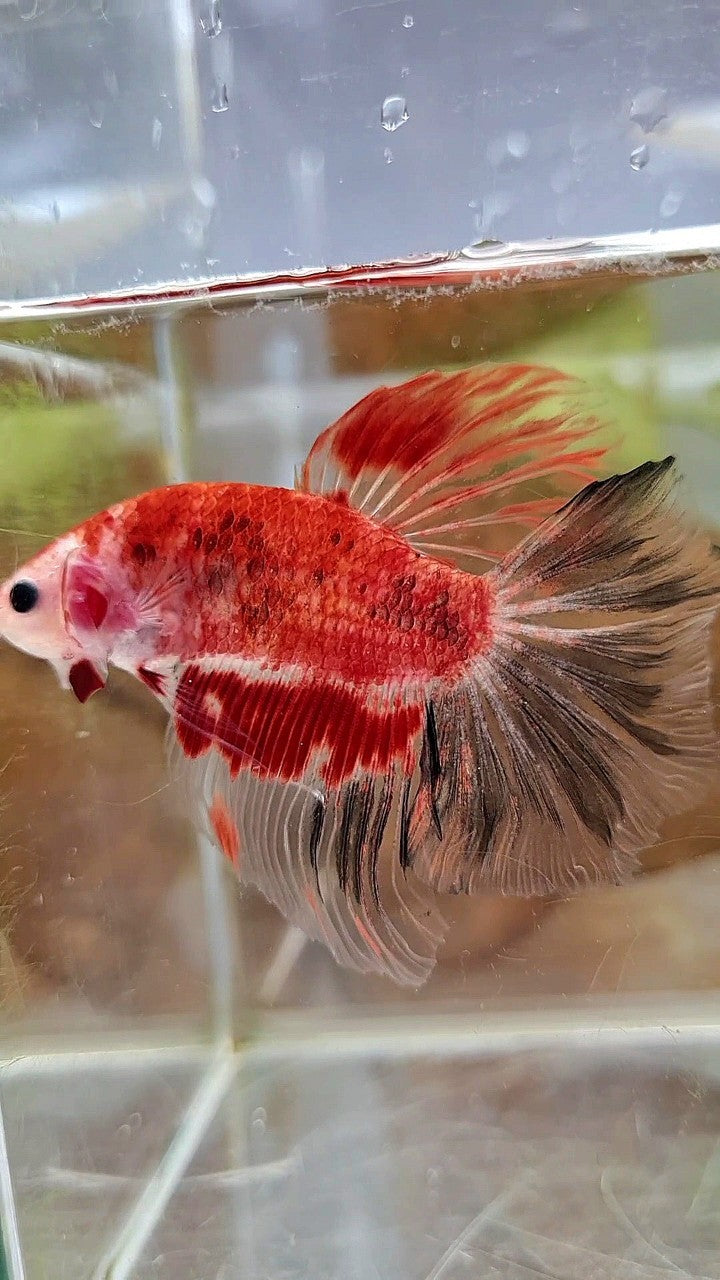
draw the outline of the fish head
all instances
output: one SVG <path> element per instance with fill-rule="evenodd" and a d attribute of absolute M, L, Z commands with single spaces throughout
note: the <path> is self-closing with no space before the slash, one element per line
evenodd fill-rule
<path fill-rule="evenodd" d="M 126 594 L 121 576 L 107 561 L 88 553 L 80 530 L 61 537 L 28 561 L 0 586 L 0 635 L 17 649 L 47 661 L 53 666 L 63 687 L 72 688 L 79 700 L 83 702 L 106 684 L 108 656 L 124 623 L 122 603 Z"/>

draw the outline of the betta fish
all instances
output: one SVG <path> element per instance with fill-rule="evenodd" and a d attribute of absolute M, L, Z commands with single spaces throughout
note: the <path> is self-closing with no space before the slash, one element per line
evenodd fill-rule
<path fill-rule="evenodd" d="M 82 703 L 106 684 L 109 664 L 135 674 L 166 707 L 173 770 L 183 776 L 194 822 L 222 849 L 243 882 L 254 885 L 293 922 L 348 966 L 418 986 L 431 970 L 445 927 L 437 898 L 442 894 L 547 895 L 624 878 L 667 815 L 699 794 L 717 749 L 710 694 L 709 632 L 720 598 L 720 578 L 710 542 L 676 508 L 672 457 L 599 480 L 599 422 L 583 410 L 578 384 L 557 371 L 513 365 L 422 375 L 402 385 L 375 389 L 317 438 L 292 490 L 239 483 L 182 483 L 129 498 L 94 516 L 35 555 L 0 588 L 0 634 L 18 648 L 46 660 Z"/>

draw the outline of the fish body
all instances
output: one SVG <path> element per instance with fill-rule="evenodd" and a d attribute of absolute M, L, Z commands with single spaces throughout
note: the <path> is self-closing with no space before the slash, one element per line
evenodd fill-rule
<path fill-rule="evenodd" d="M 43 549 L 0 588 L 0 633 L 14 645 L 49 661 L 82 702 L 103 686 L 112 665 L 134 673 L 167 707 L 173 771 L 184 778 L 193 816 L 238 870 L 308 934 L 325 942 L 342 963 L 416 985 L 428 975 L 444 926 L 437 907 L 437 892 L 550 893 L 624 876 L 666 812 L 703 785 L 704 770 L 717 748 L 709 695 L 708 633 L 720 595 L 717 567 L 706 538 L 692 530 L 673 507 L 673 467 L 670 459 L 601 481 L 591 479 L 601 457 L 595 419 L 582 415 L 562 375 L 525 366 L 502 366 L 453 375 L 427 374 L 399 388 L 379 388 L 318 438 L 293 490 L 229 483 L 172 485 L 117 503 Z"/>
<path fill-rule="evenodd" d="M 153 657 L 172 655 L 182 660 L 201 655 L 229 654 L 279 667 L 290 662 L 363 686 L 388 680 L 428 679 L 455 674 L 470 652 L 481 652 L 489 625 L 490 591 L 488 582 L 421 555 L 406 540 L 349 506 L 346 500 L 262 486 L 196 483 L 165 488 L 121 503 L 85 525 L 76 534 L 78 547 L 91 562 L 116 567 L 122 594 L 129 599 L 149 599 L 169 581 L 176 581 L 175 617 L 152 638 Z M 129 637 L 128 662 L 133 660 L 134 635 Z M 142 662 L 150 655 L 146 647 L 138 656 Z"/>

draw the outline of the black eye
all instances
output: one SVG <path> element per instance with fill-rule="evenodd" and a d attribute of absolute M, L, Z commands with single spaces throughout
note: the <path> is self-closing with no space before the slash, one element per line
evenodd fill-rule
<path fill-rule="evenodd" d="M 17 613 L 25 613 L 31 610 L 37 603 L 39 596 L 38 586 L 34 582 L 27 580 L 22 580 L 17 582 L 12 586 L 9 596 L 11 606 Z"/>

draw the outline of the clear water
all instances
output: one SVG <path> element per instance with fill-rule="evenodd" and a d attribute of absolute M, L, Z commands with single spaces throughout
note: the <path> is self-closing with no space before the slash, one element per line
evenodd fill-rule
<path fill-rule="evenodd" d="M 162 716 L 145 690 L 114 675 L 107 692 L 81 709 L 42 665 L 6 650 L 0 656 L 0 986 L 2 991 L 0 1188 L 11 1280 L 235 1280 L 325 1279 L 454 1280 L 466 1276 L 658 1279 L 667 1273 L 720 1278 L 720 943 L 720 767 L 699 810 L 677 815 L 645 858 L 646 874 L 631 885 L 549 905 L 495 899 L 460 904 L 437 972 L 416 996 L 339 970 L 325 952 L 287 929 L 271 907 L 239 890 L 213 849 L 199 848 L 164 773 Z M 416 268 L 411 285 L 384 290 L 285 282 L 258 298 L 231 295 L 186 303 L 9 318 L 0 329 L 0 568 L 3 574 L 44 539 L 121 495 L 183 476 L 286 483 L 318 431 L 372 386 L 425 368 L 520 356 L 566 367 L 598 383 L 621 428 L 623 463 L 677 452 L 691 503 L 710 526 L 720 523 L 720 272 L 688 260 L 662 261 L 628 254 L 617 271 L 570 247 L 554 261 L 540 250 L 518 265 L 484 245 L 470 259 L 477 281 Z"/>

